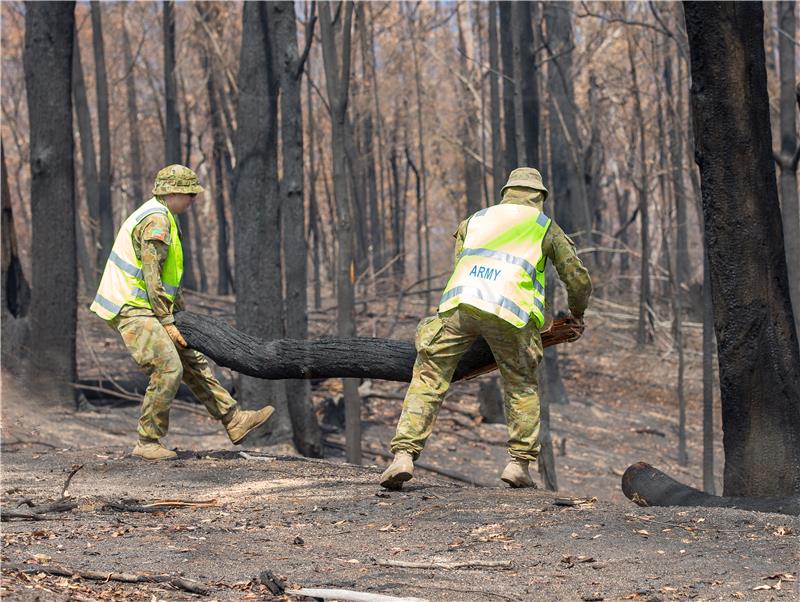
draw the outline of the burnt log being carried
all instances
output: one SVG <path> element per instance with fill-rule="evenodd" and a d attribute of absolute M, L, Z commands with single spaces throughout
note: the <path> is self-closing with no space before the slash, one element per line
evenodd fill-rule
<path fill-rule="evenodd" d="M 342 377 L 377 379 L 404 382 L 410 382 L 416 354 L 413 342 L 369 337 L 339 338 L 326 338 L 315 340 L 280 339 L 267 341 L 250 336 L 233 328 L 222 320 L 186 311 L 175 313 L 176 324 L 190 347 L 203 353 L 219 364 L 246 375 L 267 379 L 308 379 Z M 477 376 L 495 369 L 496 365 L 490 349 L 483 339 L 478 339 L 460 362 L 453 377 L 454 381 Z M 556 320 L 550 328 L 541 333 L 544 346 L 577 340 L 578 334 L 569 320 Z"/>

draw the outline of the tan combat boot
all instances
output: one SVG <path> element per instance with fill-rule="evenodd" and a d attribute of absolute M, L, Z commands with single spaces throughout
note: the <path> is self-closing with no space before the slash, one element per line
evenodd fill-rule
<path fill-rule="evenodd" d="M 231 441 L 235 445 L 240 444 L 252 431 L 265 423 L 275 411 L 274 407 L 268 405 L 259 410 L 255 411 L 242 410 L 237 406 L 223 417 L 222 421 L 225 426 L 228 435 Z"/>
<path fill-rule="evenodd" d="M 529 462 L 525 460 L 513 459 L 507 464 L 501 476 L 501 480 L 513 488 L 537 488 L 529 473 L 528 466 Z"/>
<path fill-rule="evenodd" d="M 395 455 L 393 462 L 381 475 L 380 485 L 386 489 L 396 491 L 401 489 L 404 482 L 410 480 L 413 476 L 414 467 L 412 453 L 400 449 Z"/>
<path fill-rule="evenodd" d="M 133 450 L 132 455 L 140 457 L 147 460 L 166 460 L 175 459 L 178 455 L 173 451 L 168 449 L 161 444 L 158 440 L 142 439 L 140 438 Z"/>

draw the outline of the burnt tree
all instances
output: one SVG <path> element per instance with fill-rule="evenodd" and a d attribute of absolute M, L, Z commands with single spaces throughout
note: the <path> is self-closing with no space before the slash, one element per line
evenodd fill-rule
<path fill-rule="evenodd" d="M 763 39 L 763 11 L 761 3 L 686 3 L 684 7 L 690 50 L 692 83 L 691 92 L 696 161 L 700 169 L 706 250 L 708 254 L 718 349 L 725 456 L 724 496 L 786 496 L 800 494 L 800 351 L 792 314 L 772 146 Z"/>
<path fill-rule="evenodd" d="M 283 176 L 280 187 L 281 198 L 282 232 L 285 285 L 285 332 L 288 337 L 303 339 L 308 335 L 307 291 L 307 242 L 305 236 L 303 154 L 301 83 L 303 68 L 312 39 L 315 19 L 312 14 L 305 36 L 307 46 L 302 56 L 298 51 L 294 4 L 291 0 L 269 4 L 269 15 L 273 25 L 270 37 L 276 74 L 280 83 L 281 142 L 283 165 Z M 309 383 L 303 380 L 286 381 L 287 404 L 293 429 L 293 440 L 298 450 L 305 456 L 323 457 L 322 436 L 311 401 Z"/>
<path fill-rule="evenodd" d="M 245 4 L 243 12 L 243 32 L 239 73 L 239 92 L 237 110 L 237 129 L 235 150 L 237 159 L 234 199 L 236 306 L 236 325 L 248 334 L 267 339 L 280 338 L 283 333 L 283 304 L 280 247 L 280 206 L 277 165 L 277 133 L 278 123 L 277 84 L 271 52 L 268 11 L 267 3 L 254 2 Z M 241 389 L 242 404 L 246 406 L 259 406 L 268 401 L 277 408 L 269 436 L 273 441 L 291 437 L 291 424 L 286 399 L 284 383 L 265 383 L 256 379 L 243 377 Z"/>
<path fill-rule="evenodd" d="M 32 292 L 30 316 L 31 332 L 28 359 L 28 376 L 30 383 L 48 399 L 62 401 L 75 399 L 71 384 L 76 377 L 75 337 L 77 313 L 77 278 L 75 219 L 73 133 L 71 85 L 74 33 L 74 2 L 31 2 L 26 5 L 24 67 L 29 119 L 30 145 L 32 245 Z"/>

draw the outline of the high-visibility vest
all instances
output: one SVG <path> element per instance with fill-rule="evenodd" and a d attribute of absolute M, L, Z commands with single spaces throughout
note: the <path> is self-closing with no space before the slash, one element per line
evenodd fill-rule
<path fill-rule="evenodd" d="M 469 305 L 498 316 L 520 329 L 533 317 L 538 328 L 544 325 L 545 287 L 545 260 L 542 248 L 543 241 L 551 221 L 545 214 L 534 207 L 514 204 L 500 204 L 480 211 L 469 218 L 463 248 L 451 277 L 443 293 L 438 310 L 440 313 L 464 304 Z"/>
<path fill-rule="evenodd" d="M 141 259 L 136 256 L 133 243 L 133 230 L 145 217 L 154 213 L 162 213 L 168 217 L 170 225 L 170 243 L 168 253 L 162 268 L 161 276 L 162 284 L 168 298 L 174 300 L 178 293 L 183 273 L 183 256 L 179 230 L 175 219 L 167 207 L 154 198 L 151 198 L 130 215 L 121 226 L 106 264 L 96 296 L 89 309 L 104 319 L 110 320 L 117 316 L 124 305 L 145 308 L 152 308 L 146 290 Z"/>

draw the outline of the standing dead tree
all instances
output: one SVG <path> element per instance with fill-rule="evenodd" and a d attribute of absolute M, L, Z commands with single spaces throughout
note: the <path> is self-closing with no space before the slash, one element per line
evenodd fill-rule
<path fill-rule="evenodd" d="M 31 332 L 28 358 L 28 379 L 33 389 L 38 390 L 52 400 L 62 402 L 75 398 L 70 384 L 76 380 L 75 338 L 77 315 L 77 287 L 72 104 L 71 85 L 74 33 L 74 2 L 40 2 L 26 5 L 24 66 L 29 118 L 30 144 L 32 242 L 31 249 L 32 265 Z"/>
<path fill-rule="evenodd" d="M 338 242 L 337 288 L 337 330 L 340 337 L 351 337 L 356 333 L 354 292 L 355 274 L 354 239 L 350 197 L 347 188 L 347 173 L 346 141 L 348 134 L 347 110 L 349 94 L 351 54 L 351 31 L 354 6 L 352 1 L 345 2 L 344 16 L 340 15 L 336 23 L 332 19 L 330 2 L 324 1 L 319 7 L 323 57 L 332 128 L 331 135 L 333 167 L 334 194 L 336 205 L 336 231 Z M 347 461 L 357 464 L 361 464 L 361 438 L 360 405 L 356 380 L 348 378 L 343 380 L 345 405 Z M 337 33 L 342 37 L 338 45 L 341 50 L 341 61 L 337 50 Z"/>

